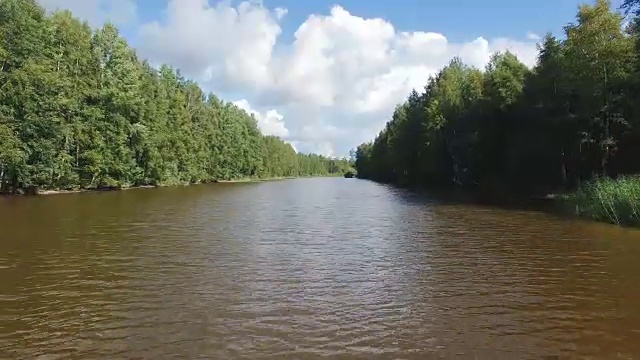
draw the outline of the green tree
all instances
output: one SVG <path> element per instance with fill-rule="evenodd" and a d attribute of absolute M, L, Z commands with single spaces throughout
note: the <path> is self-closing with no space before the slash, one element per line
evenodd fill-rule
<path fill-rule="evenodd" d="M 640 14 L 636 14 L 627 30 L 622 27 L 623 15 L 612 10 L 609 0 L 597 0 L 593 4 L 580 6 L 575 22 L 565 27 L 566 40 L 561 41 L 549 34 L 540 43 L 538 64 L 530 70 L 510 52 L 493 54 L 484 71 L 466 66 L 457 58 L 428 80 L 422 93 L 412 92 L 404 103 L 398 105 L 386 126 L 373 141 L 361 145 L 357 148 L 355 165 L 360 177 L 403 185 L 448 185 L 471 186 L 501 194 L 511 191 L 531 193 L 571 189 L 584 180 L 603 175 L 613 176 L 640 172 L 637 154 L 640 149 L 640 55 Z M 638 10 L 640 4 L 634 0 L 625 3 L 627 10 Z"/>
<path fill-rule="evenodd" d="M 96 32 L 65 11 L 48 14 L 33 0 L 0 0 L 0 192 L 35 191 L 42 189 L 114 188 L 141 185 L 163 185 L 195 183 L 244 178 L 337 174 L 349 168 L 350 162 L 313 155 L 297 154 L 290 145 L 278 138 L 261 135 L 254 117 L 230 103 L 225 103 L 212 94 L 206 95 L 197 84 L 184 78 L 179 71 L 166 65 L 157 69 L 138 59 L 135 52 L 120 35 L 116 27 L 108 23 Z"/>

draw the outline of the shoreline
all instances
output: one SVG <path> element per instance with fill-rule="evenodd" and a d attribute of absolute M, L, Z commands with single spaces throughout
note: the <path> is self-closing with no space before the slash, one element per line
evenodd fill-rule
<path fill-rule="evenodd" d="M 336 174 L 314 175 L 307 175 L 292 177 L 284 177 L 262 178 L 247 178 L 228 180 L 219 180 L 213 181 L 210 183 L 240 183 L 263 182 L 275 181 L 288 180 L 309 178 L 317 178 L 338 177 L 342 177 L 342 174 Z"/>
<path fill-rule="evenodd" d="M 151 185 L 142 185 L 138 186 L 132 186 L 116 188 L 89 188 L 85 189 L 63 190 L 55 190 L 51 189 L 47 190 L 39 190 L 34 193 L 36 194 L 2 194 L 8 196 L 38 196 L 70 194 L 78 193 L 91 192 L 103 192 L 122 191 L 138 189 L 148 189 L 162 187 L 166 187 L 161 185 L 157 186 Z"/>
<path fill-rule="evenodd" d="M 618 227 L 640 229 L 640 223 L 636 221 L 620 221 L 622 217 L 615 213 L 616 208 L 611 202 L 606 210 L 607 216 L 597 214 L 595 208 L 603 206 L 600 199 L 593 197 L 582 198 L 583 204 L 576 200 L 581 193 L 579 189 L 572 192 L 562 191 L 541 192 L 536 194 L 523 194 L 509 193 L 506 197 L 504 193 L 484 192 L 477 189 L 461 188 L 452 186 L 437 188 L 420 186 L 414 187 L 405 187 L 392 183 L 385 183 L 391 186 L 413 192 L 427 194 L 448 201 L 509 209 L 514 209 L 538 211 L 562 217 L 594 223 L 612 225 Z M 383 183 L 371 179 L 359 178 L 378 183 Z M 612 221 L 611 214 L 615 215 L 617 221 Z"/>
<path fill-rule="evenodd" d="M 65 189 L 55 189 L 37 190 L 33 193 L 24 192 L 22 193 L 0 193 L 0 197 L 18 197 L 41 196 L 60 195 L 81 193 L 94 192 L 106 192 L 123 191 L 141 189 L 150 189 L 168 187 L 191 186 L 209 184 L 217 184 L 251 183 L 290 180 L 304 178 L 337 177 L 341 174 L 327 174 L 325 175 L 308 175 L 292 177 L 249 178 L 245 178 L 228 180 L 217 180 L 193 183 L 174 184 L 145 185 L 102 188 L 95 188 Z"/>
<path fill-rule="evenodd" d="M 216 180 L 211 183 L 242 183 L 261 182 L 274 181 L 285 180 L 289 180 L 307 177 L 327 177 L 325 176 L 320 175 L 318 176 L 310 176 L 288 177 L 282 177 L 266 178 L 260 179 L 262 178 L 245 178 L 229 180 Z"/>

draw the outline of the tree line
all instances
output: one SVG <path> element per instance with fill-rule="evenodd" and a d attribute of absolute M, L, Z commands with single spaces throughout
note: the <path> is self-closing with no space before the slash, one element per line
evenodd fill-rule
<path fill-rule="evenodd" d="M 0 0 L 0 192 L 36 191 L 42 189 L 69 189 L 182 184 L 246 178 L 261 178 L 342 173 L 350 168 L 350 162 L 312 154 L 299 154 L 287 143 L 276 137 L 262 135 L 253 116 L 229 102 L 223 101 L 211 93 L 206 94 L 195 82 L 186 79 L 176 70 L 166 65 L 156 68 L 139 58 L 114 26 L 109 24 L 94 32 L 86 22 L 80 21 L 67 11 L 48 13 L 33 0 Z"/>
<path fill-rule="evenodd" d="M 465 65 L 459 58 L 455 58 L 428 81 L 422 92 L 411 92 L 405 102 L 396 107 L 392 117 L 374 140 L 360 145 L 356 152 L 356 166 L 359 177 L 406 186 L 460 186 L 529 193 L 575 189 L 586 180 L 601 176 L 613 177 L 640 172 L 640 7 L 640 0 L 627 0 L 624 6 L 627 14 L 634 14 L 630 22 L 606 0 L 598 0 L 579 7 L 575 21 L 565 26 L 563 40 L 548 33 L 540 42 L 537 63 L 531 70 L 510 52 L 496 53 L 483 70 Z"/>

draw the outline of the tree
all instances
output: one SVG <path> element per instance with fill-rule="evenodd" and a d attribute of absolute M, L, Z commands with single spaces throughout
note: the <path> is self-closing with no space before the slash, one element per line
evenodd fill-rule
<path fill-rule="evenodd" d="M 609 0 L 597 0 L 594 6 L 582 5 L 577 16 L 577 23 L 566 26 L 565 59 L 567 65 L 565 69 L 573 87 L 574 99 L 572 106 L 580 122 L 581 141 L 580 152 L 585 154 L 588 169 L 592 166 L 592 162 L 597 161 L 600 174 L 606 174 L 608 161 L 619 140 L 628 129 L 629 123 L 623 108 L 625 82 L 632 71 L 633 43 L 622 31 L 622 16 L 610 10 Z"/>
<path fill-rule="evenodd" d="M 594 176 L 627 174 L 640 172 L 637 156 L 640 149 L 640 80 L 640 25 L 640 14 L 636 14 L 631 27 L 622 29 L 623 16 L 611 10 L 610 1 L 598 0 L 593 4 L 580 6 L 575 22 L 565 27 L 566 40 L 561 41 L 549 34 L 541 41 L 537 65 L 530 70 L 509 52 L 493 54 L 483 71 L 466 66 L 457 58 L 428 80 L 422 93 L 412 92 L 403 104 L 399 104 L 386 126 L 373 141 L 359 146 L 355 162 L 359 176 L 404 185 L 451 185 L 479 187 L 497 194 L 513 191 L 532 193 L 569 189 Z M 640 4 L 635 0 L 626 2 L 626 8 L 637 10 Z"/>
<path fill-rule="evenodd" d="M 179 71 L 163 64 L 158 70 L 138 59 L 135 52 L 120 35 L 116 27 L 108 23 L 96 32 L 65 11 L 45 15 L 44 11 L 34 0 L 1 0 L 0 5 L 0 192 L 35 191 L 42 189 L 112 188 L 142 185 L 185 184 L 229 179 L 338 173 L 348 168 L 350 162 L 309 154 L 296 154 L 292 147 L 281 139 L 261 135 L 254 117 L 230 103 L 225 103 L 212 94 L 206 95 L 197 84 L 184 78 Z"/>

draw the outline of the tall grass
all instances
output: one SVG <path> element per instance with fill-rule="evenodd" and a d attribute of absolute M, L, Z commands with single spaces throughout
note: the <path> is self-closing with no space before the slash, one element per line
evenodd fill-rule
<path fill-rule="evenodd" d="M 625 225 L 640 226 L 640 176 L 628 176 L 615 179 L 607 178 L 597 178 L 584 184 L 578 191 L 572 194 L 565 196 L 565 200 L 576 209 L 578 215 L 591 218 L 598 221 L 607 222 L 619 225 Z"/>

